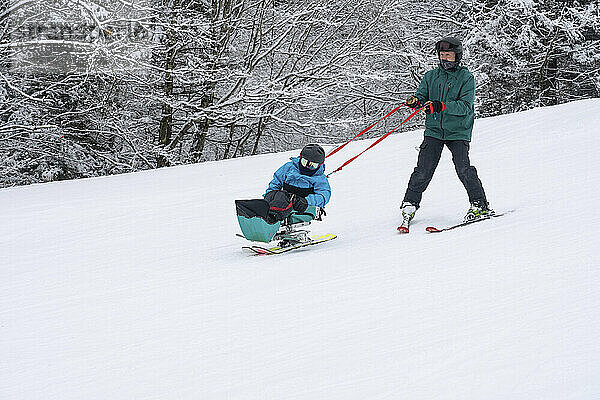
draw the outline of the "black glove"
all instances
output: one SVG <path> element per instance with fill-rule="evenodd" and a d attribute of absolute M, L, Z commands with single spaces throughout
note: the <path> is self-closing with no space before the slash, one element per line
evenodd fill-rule
<path fill-rule="evenodd" d="M 293 203 L 293 209 L 301 213 L 305 212 L 308 207 L 308 203 L 306 199 L 304 197 L 296 196 L 295 197 Z"/>
<path fill-rule="evenodd" d="M 410 108 L 413 109 L 417 108 L 420 106 L 420 102 L 419 98 L 416 97 L 411 95 L 406 101 L 406 105 Z"/>
<path fill-rule="evenodd" d="M 426 114 L 439 113 L 445 110 L 445 104 L 442 102 L 437 100 L 433 100 L 435 101 L 432 101 L 426 106 L 424 110 Z"/>

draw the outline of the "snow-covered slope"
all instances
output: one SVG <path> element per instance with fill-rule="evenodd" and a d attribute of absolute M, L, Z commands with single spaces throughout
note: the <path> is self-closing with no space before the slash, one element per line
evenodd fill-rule
<path fill-rule="evenodd" d="M 600 100 L 590 100 L 476 121 L 471 156 L 494 209 L 516 211 L 508 216 L 437 235 L 425 234 L 424 227 L 459 221 L 469 205 L 446 150 L 408 235 L 398 235 L 399 205 L 416 159 L 422 131 L 393 135 L 332 177 L 333 196 L 325 222 L 312 224 L 313 233 L 337 232 L 339 239 L 320 246 L 280 256 L 254 257 L 243 254 L 232 200 L 261 196 L 274 170 L 296 152 L 258 156 L 110 177 L 0 190 L 0 399 L 88 400 L 175 399 L 412 399 L 524 399 L 600 399 L 600 297 L 599 180 Z M 360 141 L 327 160 L 329 171 L 367 146 L 371 141 Z"/>

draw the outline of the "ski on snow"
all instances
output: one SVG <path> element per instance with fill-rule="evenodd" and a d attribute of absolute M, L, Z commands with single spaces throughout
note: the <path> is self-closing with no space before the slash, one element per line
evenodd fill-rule
<path fill-rule="evenodd" d="M 268 248 L 266 247 L 254 245 L 252 246 L 244 246 L 241 248 L 252 253 L 255 255 L 273 255 L 285 253 L 293 250 L 318 244 L 326 242 L 337 238 L 337 235 L 333 234 L 326 234 L 324 235 L 316 236 L 312 238 L 307 242 L 302 242 L 294 245 L 282 247 L 277 246 Z"/>
<path fill-rule="evenodd" d="M 496 213 L 491 215 L 476 219 L 462 222 L 457 224 L 439 228 L 431 226 L 427 227 L 426 230 L 429 233 L 437 233 L 451 230 L 468 225 L 479 222 L 503 216 L 507 214 L 516 211 L 514 210 L 510 210 L 500 213 Z"/>

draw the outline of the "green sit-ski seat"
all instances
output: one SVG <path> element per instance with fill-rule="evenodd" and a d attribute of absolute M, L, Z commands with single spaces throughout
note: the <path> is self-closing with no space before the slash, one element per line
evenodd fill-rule
<path fill-rule="evenodd" d="M 269 203 L 263 199 L 256 199 L 252 200 L 235 200 L 238 221 L 244 237 L 248 240 L 262 242 L 270 242 L 281 226 L 280 222 L 270 224 L 266 221 L 269 209 Z"/>
<path fill-rule="evenodd" d="M 244 237 L 250 241 L 267 242 L 271 241 L 282 225 L 282 223 L 278 222 L 271 224 L 267 222 L 267 217 L 269 209 L 269 203 L 262 199 L 256 199 L 252 200 L 235 200 L 238 221 Z M 317 211 L 316 206 L 309 206 L 304 213 L 293 213 L 283 222 L 288 225 L 304 222 L 310 222 L 316 217 Z"/>
<path fill-rule="evenodd" d="M 248 218 L 242 216 L 238 216 L 238 221 L 245 238 L 251 241 L 265 242 L 270 242 L 279 229 L 281 224 L 278 222 L 274 224 L 269 224 L 263 219 L 259 217 Z"/>

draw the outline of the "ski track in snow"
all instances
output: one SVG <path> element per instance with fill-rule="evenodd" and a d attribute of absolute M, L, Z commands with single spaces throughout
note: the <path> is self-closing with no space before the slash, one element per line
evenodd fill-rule
<path fill-rule="evenodd" d="M 331 177 L 333 196 L 324 222 L 311 224 L 313 234 L 337 233 L 335 241 L 279 256 L 251 257 L 242 252 L 233 199 L 261 197 L 274 171 L 296 152 L 265 155 L 116 176 L 0 190 L 0 208 L 4 210 L 0 232 L 0 399 L 399 399 L 600 399 L 600 281 L 597 231 L 600 163 L 595 151 L 600 121 L 600 100 L 595 99 L 476 121 L 471 157 L 494 209 L 516 211 L 505 216 L 435 235 L 425 233 L 425 226 L 444 226 L 460 221 L 468 206 L 466 194 L 456 175 L 447 149 L 407 236 L 395 233 L 400 219 L 399 207 L 422 140 L 422 131 L 395 134 Z M 373 142 L 369 140 L 353 143 L 326 161 L 329 172 Z"/>

